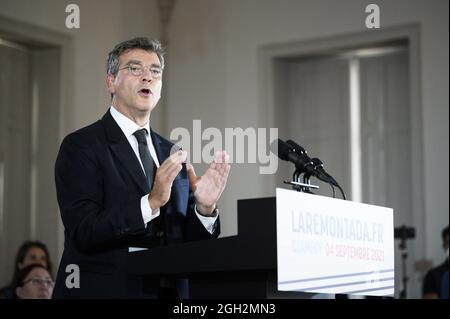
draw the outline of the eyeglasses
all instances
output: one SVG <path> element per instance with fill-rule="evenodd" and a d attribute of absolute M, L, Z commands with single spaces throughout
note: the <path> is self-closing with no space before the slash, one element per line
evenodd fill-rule
<path fill-rule="evenodd" d="M 54 284 L 53 280 L 49 278 L 31 278 L 23 282 L 23 285 L 25 285 L 30 282 L 33 285 L 44 285 L 50 288 L 53 288 Z"/>
<path fill-rule="evenodd" d="M 133 64 L 129 64 L 124 67 L 119 69 L 119 70 L 128 69 L 130 73 L 134 75 L 135 76 L 141 76 L 144 72 L 144 68 L 148 68 L 153 79 L 157 79 L 161 78 L 163 72 L 162 68 L 153 66 L 147 67 L 146 67 L 139 65 Z"/>

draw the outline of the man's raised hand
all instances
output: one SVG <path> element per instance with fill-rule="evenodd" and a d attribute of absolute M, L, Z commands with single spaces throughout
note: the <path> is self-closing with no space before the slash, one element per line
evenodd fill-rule
<path fill-rule="evenodd" d="M 182 168 L 182 163 L 186 161 L 187 152 L 179 150 L 166 159 L 162 164 L 157 170 L 155 176 L 153 187 L 150 193 L 149 198 L 149 203 L 152 211 L 154 211 L 162 206 L 167 203 L 170 198 L 172 184 L 174 180 Z"/>
<path fill-rule="evenodd" d="M 203 176 L 197 176 L 193 167 L 191 164 L 187 164 L 187 169 L 190 185 L 190 187 L 194 194 L 198 211 L 202 214 L 207 215 L 212 214 L 221 195 L 226 185 L 226 184 L 230 170 L 229 160 L 229 156 L 224 150 L 216 152 L 214 160 L 206 171 Z"/>

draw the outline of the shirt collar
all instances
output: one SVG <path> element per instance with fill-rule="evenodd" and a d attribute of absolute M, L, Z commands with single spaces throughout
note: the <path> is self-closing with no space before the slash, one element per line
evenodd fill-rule
<path fill-rule="evenodd" d="M 135 132 L 140 129 L 145 128 L 147 131 L 149 135 L 150 133 L 150 129 L 149 122 L 147 122 L 142 128 L 130 119 L 121 113 L 113 106 L 110 107 L 110 112 L 112 116 L 123 132 L 126 137 L 129 138 Z"/>

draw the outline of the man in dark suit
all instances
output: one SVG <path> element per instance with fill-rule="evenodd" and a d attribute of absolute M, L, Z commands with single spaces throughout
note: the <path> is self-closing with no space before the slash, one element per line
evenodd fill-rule
<path fill-rule="evenodd" d="M 187 154 L 150 129 L 150 115 L 160 98 L 164 60 L 159 41 L 143 38 L 136 38 L 119 44 L 108 54 L 106 84 L 112 97 L 111 106 L 102 119 L 67 136 L 62 143 L 55 165 L 55 175 L 58 201 L 65 230 L 65 243 L 53 295 L 54 298 L 157 298 L 177 287 L 179 297 L 187 297 L 185 281 L 165 278 L 149 284 L 140 277 L 129 275 L 127 267 L 127 255 L 136 247 L 151 247 L 186 241 L 217 238 L 220 228 L 216 204 L 225 187 L 229 172 L 228 156 L 224 151 L 217 153 L 215 159 L 203 176 L 197 177 L 191 165 L 185 163 Z M 68 269 L 69 264 L 79 266 L 79 287 L 71 287 Z"/>

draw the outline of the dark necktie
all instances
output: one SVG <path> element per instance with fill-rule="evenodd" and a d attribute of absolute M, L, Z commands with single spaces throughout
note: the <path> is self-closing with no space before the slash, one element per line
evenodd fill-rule
<path fill-rule="evenodd" d="M 153 181 L 156 168 L 155 169 L 155 164 L 151 156 L 147 142 L 147 129 L 140 129 L 133 133 L 136 138 L 138 142 L 138 149 L 141 161 L 143 165 L 148 184 L 151 190 L 153 185 Z"/>

